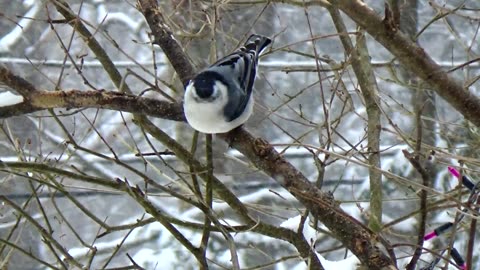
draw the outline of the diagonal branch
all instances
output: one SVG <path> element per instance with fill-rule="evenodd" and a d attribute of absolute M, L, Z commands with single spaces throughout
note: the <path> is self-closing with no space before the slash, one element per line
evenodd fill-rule
<path fill-rule="evenodd" d="M 248 158 L 259 168 L 264 171 L 283 186 L 301 202 L 327 226 L 335 237 L 340 240 L 370 269 L 395 269 L 391 260 L 376 247 L 379 236 L 376 235 L 367 228 L 344 212 L 335 203 L 333 198 L 320 190 L 314 185 L 300 172 L 277 152 L 269 143 L 260 138 L 255 138 L 244 129 L 240 128 L 218 136 L 229 143 Z M 162 35 L 167 26 L 163 23 L 159 11 L 157 1 L 153 0 L 139 0 L 138 4 L 152 30 L 153 34 L 160 32 L 161 36 L 154 37 L 175 68 L 180 68 L 177 72 L 184 83 L 193 75 L 193 68 L 187 59 L 179 45 L 171 34 Z"/>
<path fill-rule="evenodd" d="M 374 39 L 380 43 L 387 49 L 413 74 L 415 74 L 424 81 L 444 99 L 467 119 L 480 128 L 480 99 L 465 89 L 460 82 L 456 80 L 444 70 L 427 54 L 423 48 L 416 44 L 406 35 L 389 22 L 390 18 L 381 19 L 378 13 L 359 0 L 328 0 L 331 4 L 335 5 L 369 33 Z M 391 14 L 391 12 L 386 12 L 386 14 Z"/>
<path fill-rule="evenodd" d="M 287 241 L 295 246 L 302 257 L 307 258 L 311 252 L 311 248 L 308 242 L 304 237 L 289 229 L 274 226 L 263 222 L 257 221 L 249 215 L 248 209 L 217 177 L 213 176 L 210 178 L 213 190 L 218 197 L 229 205 L 243 220 L 251 229 L 249 230 Z M 205 180 L 209 178 L 208 169 L 202 164 L 189 152 L 181 145 L 152 123 L 146 117 L 142 116 L 135 119 L 139 124 L 154 137 L 172 150 L 178 158 L 191 166 L 193 172 L 197 172 L 198 176 Z M 319 259 L 315 257 L 311 261 L 311 269 L 322 269 Z"/>
<path fill-rule="evenodd" d="M 130 92 L 128 85 L 124 84 L 122 86 L 122 76 L 106 52 L 97 40 L 93 36 L 89 30 L 73 12 L 70 8 L 67 2 L 63 0 L 50 0 L 55 6 L 58 12 L 67 20 L 69 25 L 77 31 L 91 50 L 95 53 L 96 58 L 101 62 L 104 69 L 108 74 L 112 81 L 119 90 L 127 92 Z"/>
<path fill-rule="evenodd" d="M 21 77 L 14 74 L 9 70 L 6 68 L 2 66 L 0 66 L 0 82 L 4 83 L 7 86 L 11 88 L 16 90 L 19 93 L 26 99 L 28 99 L 28 96 L 36 91 L 36 90 L 35 86 L 27 81 Z"/>
<path fill-rule="evenodd" d="M 381 229 L 382 213 L 382 174 L 374 167 L 381 168 L 380 151 L 380 135 L 381 131 L 380 108 L 377 100 L 378 92 L 378 87 L 374 73 L 370 61 L 370 57 L 366 43 L 365 35 L 361 32 L 357 36 L 356 48 L 348 35 L 338 35 L 347 53 L 351 55 L 352 66 L 361 89 L 361 92 L 364 97 L 368 120 L 367 119 L 368 155 L 368 161 L 371 166 L 369 168 L 371 197 L 370 195 L 370 207 L 372 214 L 369 220 L 369 228 L 377 232 Z M 338 9 L 332 6 L 327 8 L 332 18 L 338 33 L 346 33 L 347 29 Z"/>
<path fill-rule="evenodd" d="M 174 37 L 164 20 L 157 2 L 156 0 L 144 0 L 142 1 L 138 1 L 137 5 L 140 11 L 145 17 L 154 38 L 153 43 L 159 46 L 164 50 L 165 54 L 182 81 L 185 85 L 188 81 L 195 73 L 194 69 L 184 52 L 182 48 Z"/>
<path fill-rule="evenodd" d="M 256 138 L 243 129 L 237 129 L 229 133 L 222 135 L 222 139 L 231 143 L 231 146 L 239 151 L 252 161 L 252 163 L 269 175 L 286 189 L 329 229 L 334 236 L 338 239 L 360 259 L 365 264 L 371 269 L 379 269 L 386 267 L 385 269 L 395 269 L 390 259 L 375 246 L 379 240 L 385 243 L 381 238 L 370 230 L 364 225 L 346 213 L 337 205 L 332 196 L 321 191 L 290 163 L 286 160 L 267 142 L 260 138 Z"/>

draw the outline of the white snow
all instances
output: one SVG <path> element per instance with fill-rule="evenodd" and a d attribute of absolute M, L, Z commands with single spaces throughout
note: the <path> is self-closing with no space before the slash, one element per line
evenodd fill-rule
<path fill-rule="evenodd" d="M 336 270 L 340 269 L 345 270 L 353 270 L 357 268 L 357 264 L 360 263 L 357 257 L 353 255 L 345 259 L 337 261 L 330 261 L 325 259 L 322 255 L 317 252 L 315 252 L 321 262 L 323 266 L 326 270 Z M 308 217 L 304 224 L 303 231 L 303 235 L 310 243 L 314 243 L 317 238 L 317 232 L 308 224 L 309 220 Z M 301 215 L 298 215 L 287 220 L 280 225 L 282 227 L 297 231 L 300 223 Z M 305 269 L 305 262 L 301 262 L 293 269 Z"/>
<path fill-rule="evenodd" d="M 14 105 L 20 103 L 22 103 L 24 100 L 23 96 L 19 95 L 16 95 L 9 91 L 4 92 L 0 93 L 0 107 L 2 107 Z"/>
<path fill-rule="evenodd" d="M 11 49 L 20 39 L 24 38 L 24 29 L 28 27 L 35 21 L 29 18 L 35 18 L 37 13 L 40 11 L 40 7 L 44 7 L 40 2 L 33 6 L 27 13 L 22 16 L 23 17 L 11 31 L 0 39 L 0 54 L 9 53 Z"/>
<path fill-rule="evenodd" d="M 304 224 L 303 229 L 303 234 L 305 238 L 309 243 L 313 243 L 316 241 L 317 237 L 317 233 L 310 225 L 309 227 L 308 221 L 308 217 Z M 290 229 L 294 231 L 297 231 L 300 223 L 301 218 L 301 214 L 297 216 L 293 217 L 283 222 L 280 226 L 286 228 Z"/>
<path fill-rule="evenodd" d="M 318 253 L 316 253 L 319 258 L 321 262 L 323 267 L 327 270 L 336 270 L 340 269 L 345 270 L 352 270 L 357 269 L 357 264 L 361 263 L 360 262 L 357 257 L 353 255 L 345 259 L 337 261 L 331 261 L 327 260 L 322 256 Z"/>

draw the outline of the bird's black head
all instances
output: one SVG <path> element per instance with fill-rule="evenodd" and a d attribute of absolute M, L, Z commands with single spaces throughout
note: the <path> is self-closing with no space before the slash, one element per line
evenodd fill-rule
<path fill-rule="evenodd" d="M 216 82 L 219 81 L 225 85 L 227 85 L 227 84 L 222 76 L 216 72 L 210 71 L 207 70 L 198 74 L 193 80 L 193 85 L 196 91 L 196 94 L 201 98 L 205 99 L 209 98 L 216 93 L 214 93 L 215 88 L 214 87 Z"/>

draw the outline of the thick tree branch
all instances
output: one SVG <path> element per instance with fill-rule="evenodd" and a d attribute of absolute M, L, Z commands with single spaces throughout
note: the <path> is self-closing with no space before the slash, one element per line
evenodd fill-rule
<path fill-rule="evenodd" d="M 0 82 L 6 85 L 21 94 L 24 99 L 23 103 L 0 107 L 0 118 L 22 115 L 42 110 L 61 108 L 71 109 L 82 108 L 100 108 L 147 115 L 175 121 L 185 121 L 182 105 L 178 103 L 169 102 L 151 98 L 147 98 L 124 94 L 119 92 L 94 90 L 90 91 L 73 90 L 61 91 L 44 91 L 36 89 L 35 86 L 23 78 L 15 74 L 6 68 L 0 66 Z"/>
<path fill-rule="evenodd" d="M 390 259 L 375 246 L 379 239 L 384 243 L 380 238 L 365 226 L 355 219 L 346 213 L 337 205 L 332 196 L 321 191 L 292 165 L 287 161 L 267 142 L 260 138 L 256 138 L 243 129 L 239 128 L 227 134 L 222 134 L 221 137 L 225 140 L 231 143 L 232 146 L 246 156 L 254 164 L 274 179 L 286 189 L 306 207 L 313 215 L 317 216 L 322 223 L 329 228 L 332 234 L 344 244 L 366 265 L 371 269 L 395 269 Z"/>
<path fill-rule="evenodd" d="M 419 77 L 427 83 L 444 99 L 466 118 L 478 127 L 480 127 L 480 99 L 465 89 L 460 82 L 456 80 L 440 67 L 421 47 L 416 44 L 406 35 L 388 23 L 389 18 L 382 19 L 377 13 L 360 0 L 328 0 L 331 4 L 335 5 L 369 33 L 374 39 L 380 43 L 387 49 L 411 72 Z"/>
<path fill-rule="evenodd" d="M 252 161 L 256 166 L 264 171 L 283 186 L 305 205 L 309 211 L 318 216 L 320 221 L 328 227 L 336 238 L 341 240 L 369 269 L 395 269 L 390 259 L 375 246 L 379 237 L 339 208 L 331 197 L 321 191 L 278 153 L 268 142 L 260 138 L 256 138 L 240 127 L 227 134 L 218 136 L 226 141 Z M 156 0 L 139 0 L 139 6 L 146 19 L 154 34 L 159 33 L 155 38 L 171 62 L 174 68 L 179 67 L 178 73 L 184 84 L 193 74 L 193 68 L 187 59 L 179 45 L 171 34 L 165 34 L 166 26 L 162 22 Z"/>
<path fill-rule="evenodd" d="M 32 93 L 36 91 L 36 90 L 35 86 L 30 83 L 21 77 L 20 77 L 16 75 L 11 72 L 6 68 L 2 66 L 0 66 L 0 82 L 4 83 L 7 86 L 11 88 L 16 90 L 19 93 L 26 99 L 28 99 L 28 96 Z"/>
<path fill-rule="evenodd" d="M 154 37 L 153 43 L 159 46 L 164 50 L 165 54 L 182 81 L 185 85 L 188 81 L 195 73 L 194 69 L 184 52 L 181 46 L 180 46 L 165 22 L 159 8 L 156 0 L 145 0 L 141 1 L 138 1 L 138 7 L 140 11 L 145 17 L 148 24 L 152 32 L 152 36 Z"/>
<path fill-rule="evenodd" d="M 311 252 L 311 248 L 309 244 L 305 239 L 304 236 L 285 228 L 279 228 L 256 220 L 249 215 L 249 211 L 231 191 L 217 178 L 208 174 L 208 168 L 195 159 L 195 157 L 181 145 L 152 123 L 145 117 L 141 116 L 136 119 L 142 127 L 158 140 L 169 147 L 175 153 L 178 158 L 191 166 L 193 172 L 197 172 L 198 176 L 205 180 L 211 177 L 212 185 L 214 191 L 216 195 L 230 206 L 251 229 L 252 231 L 287 241 L 293 244 L 297 249 L 302 257 L 307 258 Z M 311 261 L 311 269 L 323 269 L 319 259 L 315 257 Z"/>
<path fill-rule="evenodd" d="M 151 98 L 146 98 L 110 91 L 95 91 L 67 90 L 65 91 L 36 91 L 25 97 L 25 101 L 18 104 L 8 106 L 0 107 L 0 118 L 3 118 L 30 113 L 47 109 L 64 108 L 68 109 L 85 108 L 100 108 L 147 115 L 175 121 L 185 121 L 183 110 L 181 104 L 164 101 Z"/>

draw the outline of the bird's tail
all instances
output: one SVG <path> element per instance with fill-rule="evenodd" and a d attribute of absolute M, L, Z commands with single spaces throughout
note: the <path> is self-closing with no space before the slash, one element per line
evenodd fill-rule
<path fill-rule="evenodd" d="M 252 34 L 247 40 L 244 45 L 245 50 L 249 52 L 254 51 L 257 57 L 258 57 L 261 52 L 272 42 L 270 38 L 263 36 L 255 34 Z"/>

